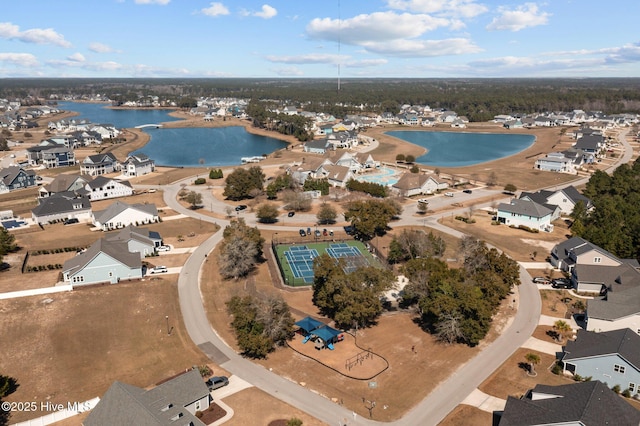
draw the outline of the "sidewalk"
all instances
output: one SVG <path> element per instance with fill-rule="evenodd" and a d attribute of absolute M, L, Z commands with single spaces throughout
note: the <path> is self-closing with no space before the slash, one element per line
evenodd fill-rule
<path fill-rule="evenodd" d="M 495 411 L 503 411 L 506 404 L 506 400 L 491 396 L 483 392 L 476 388 L 472 393 L 467 396 L 462 402 L 462 404 L 466 404 L 480 409 L 486 412 L 492 413 Z"/>

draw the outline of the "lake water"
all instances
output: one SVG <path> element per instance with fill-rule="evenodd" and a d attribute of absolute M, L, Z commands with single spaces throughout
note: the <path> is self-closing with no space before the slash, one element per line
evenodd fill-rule
<path fill-rule="evenodd" d="M 150 135 L 150 141 L 142 148 L 134 153 L 144 153 L 155 161 L 156 165 L 192 167 L 201 166 L 200 159 L 204 160 L 203 166 L 225 166 L 241 164 L 241 158 L 268 154 L 285 147 L 287 143 L 273 138 L 250 134 L 241 126 L 217 128 L 148 128 L 143 130 Z M 111 124 L 118 128 L 130 128 L 145 124 L 155 124 L 179 120 L 169 115 L 170 110 L 146 109 L 109 109 L 106 104 L 69 102 L 60 102 L 58 107 L 63 110 L 78 112 L 80 115 L 72 118 L 77 121 L 84 119 L 93 123 Z"/>
<path fill-rule="evenodd" d="M 429 151 L 415 160 L 418 164 L 440 167 L 460 167 L 474 165 L 506 157 L 525 150 L 535 142 L 535 135 L 513 134 L 463 133 L 457 132 L 406 131 L 390 131 L 386 134 L 425 148 Z"/>

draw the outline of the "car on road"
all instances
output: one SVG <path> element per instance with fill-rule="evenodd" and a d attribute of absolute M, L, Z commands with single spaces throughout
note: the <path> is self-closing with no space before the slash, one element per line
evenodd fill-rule
<path fill-rule="evenodd" d="M 552 280 L 551 285 L 554 288 L 561 288 L 568 289 L 573 288 L 573 285 L 569 279 L 565 278 L 558 278 Z"/>
<path fill-rule="evenodd" d="M 454 193 L 452 192 L 445 192 L 444 195 L 448 197 L 453 197 L 454 195 Z"/>
<path fill-rule="evenodd" d="M 214 376 L 209 379 L 206 382 L 207 388 L 208 386 L 209 391 L 212 391 L 228 385 L 229 381 L 227 377 L 225 376 Z"/>
<path fill-rule="evenodd" d="M 239 205 L 235 207 L 236 212 L 237 211 L 241 211 L 247 209 L 247 205 Z"/>
<path fill-rule="evenodd" d="M 429 203 L 429 200 L 424 198 L 422 198 L 418 200 L 418 203 L 422 203 L 427 204 Z"/>
<path fill-rule="evenodd" d="M 288 212 L 287 216 L 289 217 L 293 217 L 295 214 L 295 212 L 293 211 L 289 211 L 291 212 Z"/>
<path fill-rule="evenodd" d="M 153 267 L 150 271 L 151 274 L 164 273 L 168 272 L 168 270 L 166 266 L 155 266 L 157 267 Z"/>
<path fill-rule="evenodd" d="M 466 189 L 462 191 L 463 193 L 470 194 L 472 193 L 472 190 L 468 189 Z"/>
<path fill-rule="evenodd" d="M 301 237 L 305 237 L 307 235 L 304 229 L 301 229 L 300 228 L 299 233 Z"/>
<path fill-rule="evenodd" d="M 167 252 L 171 250 L 171 247 L 167 245 L 164 245 L 157 247 L 157 251 L 160 252 Z"/>
<path fill-rule="evenodd" d="M 548 278 L 544 277 L 534 277 L 532 281 L 534 282 L 532 283 L 545 284 L 550 284 L 551 282 Z"/>

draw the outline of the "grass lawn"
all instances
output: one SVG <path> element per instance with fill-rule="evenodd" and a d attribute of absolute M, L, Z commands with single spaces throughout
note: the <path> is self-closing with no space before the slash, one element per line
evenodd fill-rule
<path fill-rule="evenodd" d="M 92 287 L 71 292 L 0 301 L 0 357 L 2 361 L 2 373 L 17 379 L 19 386 L 16 392 L 7 397 L 7 401 L 46 401 L 65 404 L 69 401 L 83 401 L 102 395 L 115 380 L 146 388 L 193 366 L 208 363 L 208 359 L 192 343 L 184 328 L 178 301 L 176 275 L 156 279 Z M 11 423 L 41 416 L 47 413 L 14 413 Z M 167 335 L 167 315 L 171 334 Z"/>

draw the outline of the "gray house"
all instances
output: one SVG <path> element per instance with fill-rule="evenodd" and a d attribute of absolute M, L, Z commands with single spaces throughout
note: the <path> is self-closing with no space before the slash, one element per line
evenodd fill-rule
<path fill-rule="evenodd" d="M 305 143 L 303 148 L 304 152 L 314 153 L 318 154 L 322 154 L 326 153 L 328 146 L 330 145 L 328 139 L 324 138 L 324 139 L 315 140 L 311 141 Z"/>
<path fill-rule="evenodd" d="M 105 239 L 99 239 L 86 250 L 65 262 L 62 270 L 64 282 L 72 283 L 73 287 L 101 283 L 109 283 L 114 284 L 122 280 L 140 279 L 143 275 L 141 257 L 139 253 L 133 253 L 129 252 L 127 243 L 119 241 L 109 241 Z"/>
<path fill-rule="evenodd" d="M 566 272 L 571 272 L 576 265 L 618 266 L 624 263 L 611 253 L 590 242 L 579 237 L 573 237 L 565 241 L 554 246 L 551 252 L 550 263 L 556 268 Z"/>
<path fill-rule="evenodd" d="M 86 222 L 90 221 L 92 216 L 91 209 L 91 202 L 88 197 L 78 195 L 72 192 L 61 192 L 45 198 L 38 198 L 39 205 L 32 209 L 32 219 L 37 224 L 47 223 L 58 220 L 71 219 L 77 219 L 81 222 Z"/>
<path fill-rule="evenodd" d="M 87 176 L 82 176 L 75 174 L 59 174 L 48 184 L 44 185 L 39 188 L 39 196 L 43 198 L 48 197 L 54 194 L 64 192 L 72 192 L 83 193 L 85 185 L 90 182 L 91 182 L 92 178 Z"/>
<path fill-rule="evenodd" d="M 11 166 L 0 170 L 0 193 L 4 193 L 19 189 L 31 187 L 36 185 L 36 178 L 35 173 L 31 170 L 25 170 L 18 166 Z"/>
<path fill-rule="evenodd" d="M 498 222 L 514 227 L 523 226 L 541 231 L 550 232 L 554 229 L 551 222 L 560 216 L 560 211 L 559 207 L 549 205 L 545 206 L 527 199 L 512 199 L 510 203 L 500 203 L 498 207 L 497 218 Z"/>
<path fill-rule="evenodd" d="M 187 425 L 204 426 L 203 422 L 194 415 L 198 411 L 204 411 L 209 407 L 211 400 L 209 391 L 197 369 L 193 369 L 188 372 L 148 390 L 115 381 L 104 395 L 100 401 L 83 422 L 83 426 L 109 426 L 113 425 L 162 426 Z"/>
<path fill-rule="evenodd" d="M 100 228 L 105 231 L 124 228 L 129 225 L 145 224 L 154 223 L 159 221 L 159 216 L 157 208 L 154 204 L 144 204 L 138 203 L 130 205 L 120 201 L 116 201 L 105 210 L 95 212 L 93 222 L 95 226 Z"/>
<path fill-rule="evenodd" d="M 640 412 L 625 401 L 600 381 L 595 380 L 585 382 L 556 386 L 552 386 L 540 384 L 526 393 L 522 398 L 508 397 L 504 410 L 500 415 L 499 426 L 558 425 L 603 425 L 636 426 L 640 423 Z"/>
<path fill-rule="evenodd" d="M 107 241 L 112 242 L 118 242 L 127 243 L 128 251 L 134 253 L 139 253 L 141 258 L 143 258 L 156 252 L 157 247 L 162 246 L 162 239 L 159 233 L 143 228 L 128 225 L 127 227 L 106 237 Z"/>
<path fill-rule="evenodd" d="M 600 380 L 608 384 L 608 386 L 620 385 L 621 389 L 629 389 L 632 395 L 640 393 L 640 335 L 629 329 L 616 330 L 598 333 L 578 329 L 576 341 L 567 341 L 561 360 L 564 367 L 564 371 L 584 377 L 590 377 L 595 380 Z"/>

